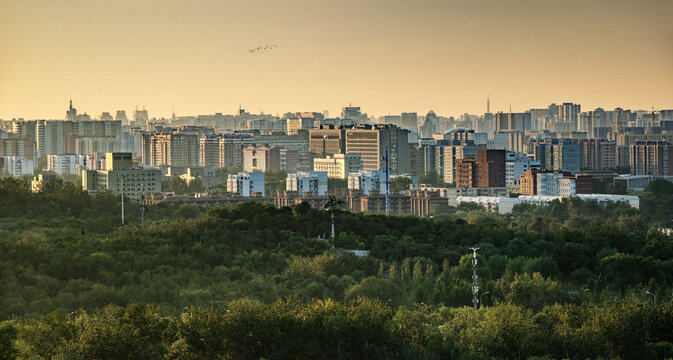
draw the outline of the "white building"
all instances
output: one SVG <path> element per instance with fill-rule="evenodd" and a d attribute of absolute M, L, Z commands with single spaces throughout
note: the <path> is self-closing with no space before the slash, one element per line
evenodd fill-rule
<path fill-rule="evenodd" d="M 82 167 L 86 167 L 88 155 L 47 155 L 47 170 L 52 171 L 60 175 L 67 174 L 75 174 L 79 173 L 78 166 Z"/>
<path fill-rule="evenodd" d="M 257 193 L 265 194 L 265 182 L 264 173 L 258 172 L 240 172 L 236 175 L 229 175 L 227 181 L 227 192 L 236 193 L 242 197 L 250 197 Z"/>
<path fill-rule="evenodd" d="M 329 178 L 335 178 L 346 179 L 350 173 L 359 171 L 363 169 L 363 167 L 360 154 L 335 154 L 332 156 L 328 156 L 325 158 L 315 158 L 313 169 L 315 171 L 326 171 Z"/>
<path fill-rule="evenodd" d="M 601 194 L 578 194 L 574 196 L 582 200 L 593 200 L 602 206 L 610 202 L 626 202 L 634 208 L 639 208 L 639 197 L 634 195 L 623 195 Z M 527 203 L 535 205 L 544 206 L 555 200 L 560 200 L 564 197 L 558 196 L 550 196 L 528 195 L 520 195 L 518 198 L 521 203 Z"/>
<path fill-rule="evenodd" d="M 543 196 L 560 196 L 560 187 L 559 185 L 560 181 L 563 177 L 563 173 L 537 173 L 537 194 Z"/>
<path fill-rule="evenodd" d="M 575 178 L 563 178 L 559 179 L 559 196 L 564 197 L 575 195 L 576 195 L 576 183 Z"/>
<path fill-rule="evenodd" d="M 386 185 L 385 172 L 377 170 L 360 170 L 360 171 L 348 174 L 348 188 L 352 190 L 360 190 L 367 196 L 372 191 L 376 191 L 381 194 L 386 194 Z"/>
<path fill-rule="evenodd" d="M 540 161 L 532 158 L 520 153 L 510 152 L 506 152 L 506 185 L 518 184 L 521 176 L 525 171 L 533 169 L 541 169 Z"/>
<path fill-rule="evenodd" d="M 312 195 L 316 195 L 321 196 L 326 194 L 327 190 L 327 172 L 323 171 L 313 171 L 309 172 L 299 172 L 295 174 L 288 174 L 286 180 L 286 191 L 295 191 L 301 194 L 309 193 Z"/>
<path fill-rule="evenodd" d="M 489 211 L 496 212 L 503 214 L 511 213 L 512 209 L 516 204 L 523 203 L 539 206 L 546 206 L 555 200 L 563 200 L 562 196 L 521 195 L 517 198 L 496 197 L 480 196 L 476 197 L 466 196 L 459 196 L 456 203 L 475 203 L 482 206 Z M 603 206 L 610 202 L 626 202 L 631 206 L 635 208 L 639 208 L 639 197 L 632 195 L 615 195 L 593 194 L 581 194 L 577 195 L 573 195 L 582 200 L 592 200 Z"/>
<path fill-rule="evenodd" d="M 3 171 L 13 177 L 20 177 L 26 175 L 34 175 L 34 161 L 25 159 L 21 156 L 8 156 L 4 158 Z"/>
<path fill-rule="evenodd" d="M 497 212 L 500 214 L 504 214 L 511 213 L 514 206 L 520 202 L 517 198 L 500 197 L 484 196 L 458 196 L 456 200 L 457 205 L 464 203 L 475 203 L 480 205 L 492 212 Z"/>

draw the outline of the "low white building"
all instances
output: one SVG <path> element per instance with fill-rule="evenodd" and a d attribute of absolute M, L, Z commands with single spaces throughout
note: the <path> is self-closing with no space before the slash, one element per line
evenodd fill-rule
<path fill-rule="evenodd" d="M 34 161 L 25 159 L 21 156 L 8 156 L 4 158 L 4 164 L 2 169 L 4 173 L 8 174 L 13 177 L 20 177 L 26 175 L 34 175 Z"/>
<path fill-rule="evenodd" d="M 539 206 L 546 206 L 555 200 L 563 200 L 563 196 L 521 195 L 517 198 L 483 196 L 459 196 L 456 203 L 475 203 L 482 206 L 489 211 L 496 212 L 503 214 L 511 213 L 514 206 L 520 203 L 524 203 Z M 626 202 L 632 207 L 639 208 L 639 197 L 632 195 L 593 194 L 579 194 L 574 196 L 582 200 L 592 200 L 601 205 L 605 205 L 609 202 Z"/>
<path fill-rule="evenodd" d="M 360 154 L 335 154 L 332 156 L 328 156 L 325 158 L 315 158 L 313 161 L 313 171 L 326 171 L 329 178 L 335 178 L 346 179 L 350 173 L 362 170 L 363 167 Z"/>
<path fill-rule="evenodd" d="M 386 194 L 386 183 L 385 174 L 383 171 L 375 170 L 361 170 L 361 171 L 350 173 L 348 177 L 348 188 L 352 190 L 361 190 L 366 196 L 372 191 L 377 191 L 381 194 Z"/>
<path fill-rule="evenodd" d="M 227 192 L 235 193 L 242 197 L 249 197 L 259 193 L 263 196 L 265 193 L 265 182 L 264 173 L 258 172 L 240 172 L 236 175 L 229 175 L 227 181 Z"/>
<path fill-rule="evenodd" d="M 303 194 L 307 193 L 320 196 L 325 195 L 328 189 L 327 180 L 327 172 L 323 171 L 313 171 L 309 172 L 299 172 L 295 174 L 288 174 L 286 180 L 286 190 L 298 192 L 299 194 Z"/>
<path fill-rule="evenodd" d="M 520 202 L 517 198 L 500 197 L 488 196 L 460 196 L 455 200 L 458 205 L 462 203 L 475 203 L 480 205 L 492 212 L 497 212 L 500 214 L 504 214 L 511 213 L 514 206 Z"/>

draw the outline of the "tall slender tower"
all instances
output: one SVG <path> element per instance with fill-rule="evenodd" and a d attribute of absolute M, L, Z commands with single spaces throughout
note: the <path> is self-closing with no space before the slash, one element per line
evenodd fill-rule
<path fill-rule="evenodd" d="M 491 113 L 490 110 L 490 97 L 487 97 L 487 113 Z"/>

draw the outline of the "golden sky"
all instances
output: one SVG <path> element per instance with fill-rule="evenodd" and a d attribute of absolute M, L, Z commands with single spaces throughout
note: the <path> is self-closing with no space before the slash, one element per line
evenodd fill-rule
<path fill-rule="evenodd" d="M 0 118 L 63 118 L 70 96 L 79 110 L 94 116 L 124 108 L 129 116 L 136 105 L 147 107 L 150 117 L 170 116 L 173 105 L 178 116 L 191 114 L 234 113 L 240 104 L 250 112 L 280 114 L 289 111 L 329 111 L 333 117 L 349 102 L 376 116 L 412 111 L 424 114 L 431 109 L 443 116 L 485 112 L 486 97 L 490 95 L 492 112 L 512 108 L 514 112 L 566 101 L 580 102 L 584 109 L 621 107 L 634 109 L 673 108 L 673 0 L 289 0 L 0 0 Z M 254 53 L 247 50 L 271 43 L 279 47 Z"/>

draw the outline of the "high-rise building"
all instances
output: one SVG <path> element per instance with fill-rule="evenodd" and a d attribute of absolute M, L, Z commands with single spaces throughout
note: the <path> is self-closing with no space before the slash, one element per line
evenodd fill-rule
<path fill-rule="evenodd" d="M 219 139 L 219 167 L 229 167 L 242 168 L 243 160 L 242 150 L 245 144 L 249 139 L 249 137 L 244 135 L 236 135 L 224 134 Z"/>
<path fill-rule="evenodd" d="M 189 167 L 198 166 L 200 161 L 199 150 L 199 135 L 195 134 L 183 133 L 162 133 L 158 134 L 146 133 L 143 136 L 143 154 L 142 158 L 143 164 L 158 166 L 182 166 Z"/>
<path fill-rule="evenodd" d="M 615 142 L 604 139 L 574 139 L 573 142 L 579 144 L 580 148 L 580 165 L 581 169 L 604 170 L 616 169 L 615 153 L 616 155 L 616 146 Z"/>
<path fill-rule="evenodd" d="M 669 176 L 673 175 L 673 147 L 670 143 L 664 142 L 645 141 L 645 142 L 638 141 L 630 147 L 630 167 L 632 175 L 646 175 Z"/>
<path fill-rule="evenodd" d="M 401 123 L 400 127 L 404 129 L 409 130 L 413 132 L 418 132 L 418 118 L 417 113 L 413 112 L 405 113 L 404 111 L 401 115 Z"/>
<path fill-rule="evenodd" d="M 27 160 L 33 160 L 34 156 L 34 149 L 35 145 L 32 137 L 30 136 L 10 133 L 6 138 L 0 138 L 0 156 L 20 156 Z"/>
<path fill-rule="evenodd" d="M 199 138 L 199 155 L 200 157 L 199 166 L 204 167 L 208 166 L 209 167 L 216 168 L 220 167 L 220 136 L 213 134 L 205 134 Z"/>
<path fill-rule="evenodd" d="M 141 126 L 145 126 L 148 124 L 149 120 L 148 112 L 144 107 L 141 111 L 136 107 L 133 114 L 134 124 L 137 125 Z"/>
<path fill-rule="evenodd" d="M 128 125 L 128 119 L 125 110 L 117 110 L 116 113 L 114 120 L 119 121 L 120 121 L 122 125 Z"/>
<path fill-rule="evenodd" d="M 532 129 L 531 114 L 527 112 L 521 113 L 507 113 L 499 112 L 495 114 L 495 132 L 504 131 L 523 131 Z"/>

